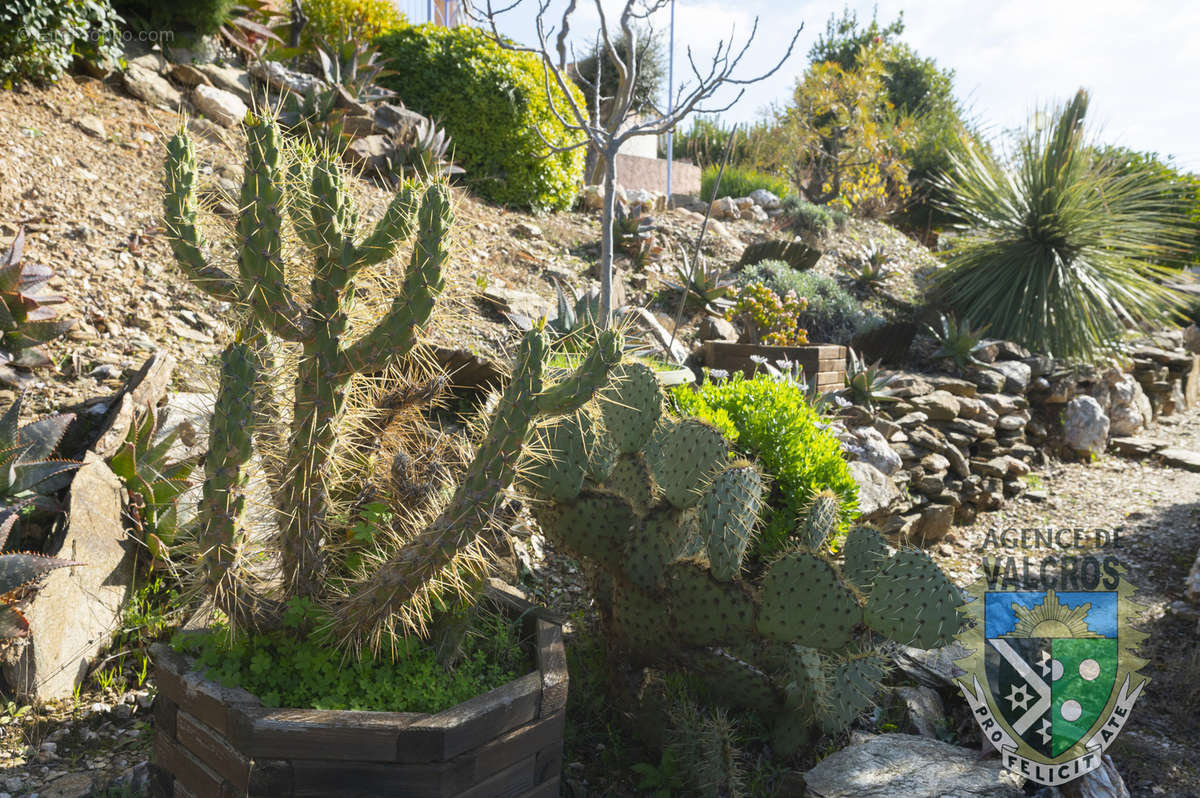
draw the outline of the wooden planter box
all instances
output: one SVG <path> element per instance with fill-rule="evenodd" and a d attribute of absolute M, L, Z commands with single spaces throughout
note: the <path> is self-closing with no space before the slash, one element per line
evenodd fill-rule
<path fill-rule="evenodd" d="M 778 346 L 707 341 L 704 345 L 705 364 L 710 368 L 730 372 L 741 371 L 748 377 L 753 376 L 758 366 L 751 357 L 762 357 L 771 363 L 786 360 L 799 364 L 803 368 L 805 380 L 816 378 L 818 391 L 822 392 L 844 388 L 846 350 L 844 346 L 830 345 Z"/>
<path fill-rule="evenodd" d="M 528 634 L 535 635 L 537 670 L 438 714 L 264 708 L 258 699 L 244 690 L 225 688 L 191 669 L 189 660 L 161 643 L 152 648 L 158 686 L 154 759 L 165 793 L 181 798 L 320 796 L 393 796 L 409 798 L 551 798 L 558 795 L 568 678 L 560 625 L 537 617 L 530 604 L 493 585 L 487 592 L 526 621 Z"/>

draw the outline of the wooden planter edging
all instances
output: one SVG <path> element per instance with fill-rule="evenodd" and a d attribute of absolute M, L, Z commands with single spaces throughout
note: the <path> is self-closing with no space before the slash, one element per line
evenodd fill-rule
<path fill-rule="evenodd" d="M 751 357 L 763 357 L 770 363 L 786 360 L 801 365 L 806 380 L 811 380 L 816 377 L 818 391 L 822 392 L 844 388 L 846 348 L 842 346 L 830 345 L 779 346 L 708 341 L 704 343 L 704 363 L 710 368 L 730 372 L 741 371 L 750 378 L 758 367 Z"/>
<path fill-rule="evenodd" d="M 192 668 L 189 660 L 162 643 L 151 647 L 158 687 L 154 760 L 167 793 L 180 798 L 319 796 L 403 796 L 407 798 L 549 798 L 558 795 L 568 678 L 560 625 L 538 616 L 532 605 L 493 584 L 487 594 L 523 617 L 527 633 L 536 636 L 537 670 L 437 714 L 263 708 L 259 699 L 244 690 L 223 687 Z"/>

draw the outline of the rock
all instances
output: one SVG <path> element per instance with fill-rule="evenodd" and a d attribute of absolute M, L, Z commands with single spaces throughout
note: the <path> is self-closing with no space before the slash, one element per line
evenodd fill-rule
<path fill-rule="evenodd" d="M 944 488 L 944 471 L 940 474 L 936 473 L 932 474 L 923 474 L 913 478 L 910 488 L 921 494 L 929 496 L 935 496 L 941 494 Z"/>
<path fill-rule="evenodd" d="M 1006 384 L 1006 376 L 990 367 L 985 368 L 976 368 L 968 372 L 968 377 L 983 393 L 998 393 L 1004 389 Z"/>
<path fill-rule="evenodd" d="M 1056 364 L 1054 359 L 1046 356 L 1033 356 L 1024 359 L 1023 362 L 1030 367 L 1031 375 L 1032 378 L 1042 377 L 1050 373 L 1054 370 Z"/>
<path fill-rule="evenodd" d="M 904 707 L 907 723 L 918 736 L 936 739 L 948 729 L 944 706 L 940 696 L 934 689 L 924 686 L 916 687 L 900 687 L 895 690 L 895 694 Z"/>
<path fill-rule="evenodd" d="M 934 389 L 933 385 L 925 379 L 917 375 L 903 374 L 893 380 L 888 387 L 892 395 L 901 399 L 911 399 L 931 393 Z"/>
<path fill-rule="evenodd" d="M 767 222 L 771 218 L 766 211 L 756 205 L 751 204 L 750 207 L 742 211 L 742 218 L 762 224 Z"/>
<path fill-rule="evenodd" d="M 728 342 L 737 342 L 739 336 L 736 327 L 726 319 L 718 317 L 706 316 L 701 322 L 698 329 L 698 336 L 701 341 L 714 340 Z"/>
<path fill-rule="evenodd" d="M 993 370 L 1004 375 L 1005 379 L 1003 391 L 1012 394 L 1024 394 L 1028 387 L 1031 379 L 1031 367 L 1018 360 L 1001 360 L 990 366 Z"/>
<path fill-rule="evenodd" d="M 78 118 L 74 123 L 83 131 L 97 138 L 103 139 L 107 138 L 107 132 L 102 120 L 94 116 L 89 115 L 85 115 Z"/>
<path fill-rule="evenodd" d="M 1200 452 L 1181 448 L 1170 447 L 1159 450 L 1157 454 L 1162 460 L 1165 465 L 1194 472 L 1200 472 Z"/>
<path fill-rule="evenodd" d="M 1110 434 L 1117 436 L 1130 436 L 1140 431 L 1153 420 L 1153 410 L 1150 402 L 1139 382 L 1130 375 L 1114 369 L 1105 374 L 1102 382 L 1097 384 L 1096 388 L 1106 393 L 1107 403 L 1106 412 L 1110 420 Z"/>
<path fill-rule="evenodd" d="M 642 307 L 632 308 L 632 314 L 636 323 L 645 330 L 671 361 L 677 364 L 682 364 L 687 360 L 688 352 L 677 336 L 673 336 L 664 328 L 651 311 Z"/>
<path fill-rule="evenodd" d="M 191 64 L 176 63 L 171 66 L 170 76 L 175 81 L 189 87 L 194 87 L 200 85 L 212 85 L 211 79 L 199 69 Z"/>
<path fill-rule="evenodd" d="M 30 624 L 29 639 L 14 663 L 4 665 L 5 680 L 23 700 L 48 700 L 68 697 L 86 676 L 90 663 L 110 643 L 113 630 L 119 627 L 122 609 L 133 574 L 134 552 L 125 546 L 122 516 L 123 484 L 104 462 L 89 453 L 86 464 L 77 471 L 70 487 L 67 531 L 57 555 L 85 564 L 56 570 L 47 575 L 24 613 Z"/>
<path fill-rule="evenodd" d="M 910 532 L 910 539 L 915 540 L 919 545 L 926 546 L 938 542 L 950 531 L 954 517 L 954 507 L 949 505 L 934 505 L 923 511 L 919 519 Z"/>
<path fill-rule="evenodd" d="M 1196 558 L 1192 565 L 1188 575 L 1185 579 L 1185 598 L 1194 603 L 1200 603 L 1200 550 L 1198 550 Z"/>
<path fill-rule="evenodd" d="M 175 111 L 179 109 L 182 95 L 169 82 L 156 72 L 136 64 L 130 63 L 121 78 L 125 89 L 133 96 L 145 102 Z"/>
<path fill-rule="evenodd" d="M 1003 768 L 998 758 L 981 759 L 978 751 L 955 746 L 936 740 L 913 735 L 881 734 L 863 743 L 853 744 L 828 756 L 803 774 L 809 795 L 815 798 L 928 798 L 932 796 L 969 796 L 973 798 L 1023 798 L 1022 777 Z"/>
<path fill-rule="evenodd" d="M 586 211 L 600 211 L 603 207 L 604 201 L 603 186 L 595 184 L 586 185 L 580 195 L 580 201 Z"/>
<path fill-rule="evenodd" d="M 237 95 L 219 88 L 206 85 L 197 85 L 193 92 L 193 102 L 198 110 L 217 123 L 228 128 L 233 128 L 240 124 L 249 110 L 246 105 Z"/>
<path fill-rule="evenodd" d="M 1130 794 L 1110 755 L 1104 753 L 1100 767 L 1064 784 L 1059 788 L 1062 798 L 1130 798 Z"/>
<path fill-rule="evenodd" d="M 37 793 L 40 798 L 80 798 L 86 796 L 93 795 L 93 780 L 90 774 L 82 772 L 68 772 L 41 788 Z"/>
<path fill-rule="evenodd" d="M 950 467 L 950 461 L 944 456 L 937 453 L 931 453 L 921 458 L 920 464 L 927 472 L 934 473 L 945 471 Z"/>
<path fill-rule="evenodd" d="M 766 189 L 761 188 L 753 190 L 748 197 L 759 207 L 766 211 L 776 210 L 781 207 L 781 199 L 773 193 Z"/>
<path fill-rule="evenodd" d="M 854 461 L 849 464 L 849 470 L 859 488 L 859 509 L 864 519 L 868 520 L 873 516 L 886 512 L 900 496 L 900 491 L 890 478 L 873 465 L 862 461 Z"/>
<path fill-rule="evenodd" d="M 867 463 L 875 467 L 886 476 L 891 476 L 902 467 L 901 458 L 891 447 L 882 434 L 872 426 L 861 426 L 854 429 L 848 442 L 844 442 L 843 447 L 851 459 Z"/>
<path fill-rule="evenodd" d="M 966 657 L 970 652 L 964 645 L 956 641 L 946 646 L 929 650 L 900 645 L 892 656 L 898 668 L 919 684 L 939 690 L 948 686 L 958 690 L 957 678 L 965 674 L 955 661 Z"/>
<path fill-rule="evenodd" d="M 980 394 L 978 398 L 984 402 L 991 409 L 1000 416 L 1007 415 L 1018 411 L 1026 406 L 1026 402 L 1015 397 L 1004 394 L 994 393 Z"/>
<path fill-rule="evenodd" d="M 1067 446 L 1078 454 L 1099 455 L 1105 451 L 1109 429 L 1109 420 L 1096 400 L 1089 396 L 1078 396 L 1071 400 L 1066 407 L 1064 422 L 1064 436 Z"/>
<path fill-rule="evenodd" d="M 808 246 L 798 239 L 769 239 L 746 246 L 739 261 L 740 269 L 767 260 L 778 260 L 786 263 L 797 271 L 807 271 L 815 265 L 822 255 L 821 251 Z"/>
<path fill-rule="evenodd" d="M 1190 324 L 1183 332 L 1183 347 L 1189 352 L 1196 354 L 1200 354 L 1200 327 L 1194 324 Z"/>
<path fill-rule="evenodd" d="M 208 449 L 208 432 L 216 396 L 210 393 L 174 392 L 167 395 L 166 403 L 159 411 L 158 424 L 151 445 L 157 445 L 174 433 L 174 438 L 170 447 L 164 454 L 164 462 L 169 465 L 199 459 Z"/>
<path fill-rule="evenodd" d="M 169 65 L 164 56 L 159 52 L 155 51 L 151 51 L 132 57 L 126 54 L 127 66 L 135 66 L 141 69 L 147 70 L 159 75 L 166 76 L 169 71 Z"/>
<path fill-rule="evenodd" d="M 373 122 L 378 131 L 392 135 L 400 134 L 418 127 L 428 122 L 427 118 L 416 112 L 399 105 L 387 103 L 381 103 L 376 106 L 372 115 Z"/>
<path fill-rule="evenodd" d="M 938 375 L 927 378 L 933 389 L 944 391 L 959 397 L 976 397 L 979 387 L 974 383 L 963 379 L 942 375 Z"/>
<path fill-rule="evenodd" d="M 935 421 L 955 419 L 959 412 L 959 403 L 954 395 L 944 390 L 936 390 L 926 395 L 914 397 L 911 404 L 928 415 L 929 419 Z"/>
<path fill-rule="evenodd" d="M 742 197 L 734 198 L 734 202 L 739 212 L 745 212 L 750 208 L 755 206 L 754 200 L 748 196 Z"/>
<path fill-rule="evenodd" d="M 1115 437 L 1110 440 L 1110 445 L 1118 454 L 1128 457 L 1145 457 L 1165 448 L 1165 444 L 1141 437 Z"/>
<path fill-rule="evenodd" d="M 552 301 L 535 293 L 499 286 L 490 285 L 483 291 L 483 298 L 497 306 L 501 312 L 509 315 L 514 314 L 521 315 L 531 319 L 538 319 L 548 314 L 553 306 Z"/>
<path fill-rule="evenodd" d="M 213 87 L 234 95 L 244 104 L 249 105 L 253 103 L 250 75 L 244 70 L 235 67 L 210 64 L 197 65 L 195 69 L 209 80 Z"/>
<path fill-rule="evenodd" d="M 382 134 L 375 134 L 356 139 L 343 151 L 343 160 L 353 168 L 365 174 L 384 174 L 388 169 L 388 159 L 393 150 L 390 139 Z"/>
<path fill-rule="evenodd" d="M 994 342 L 997 348 L 997 359 L 1002 361 L 1007 360 L 1024 360 L 1029 358 L 1033 355 L 1028 349 L 1015 342 L 1003 340 L 999 340 Z"/>
<path fill-rule="evenodd" d="M 713 219 L 722 220 L 727 219 L 736 220 L 741 218 L 741 213 L 734 198 L 728 197 L 723 197 L 713 201 L 711 205 L 711 215 Z"/>
<path fill-rule="evenodd" d="M 525 221 L 520 221 L 512 229 L 513 234 L 518 237 L 528 239 L 540 239 L 544 237 L 543 231 L 535 224 Z"/>
<path fill-rule="evenodd" d="M 278 91 L 285 92 L 291 92 L 302 97 L 311 89 L 315 90 L 325 85 L 323 81 L 314 76 L 291 69 L 276 61 L 259 60 L 251 64 L 248 71 L 252 77 Z"/>
<path fill-rule="evenodd" d="M 913 411 L 902 416 L 894 421 L 895 423 L 902 428 L 906 429 L 919 426 L 927 422 L 929 418 L 925 412 Z"/>
<path fill-rule="evenodd" d="M 1024 429 L 1029 420 L 1029 415 L 1026 411 L 1024 414 L 1019 413 L 1007 415 L 999 418 L 995 426 L 997 430 L 1008 432 L 1018 432 Z"/>

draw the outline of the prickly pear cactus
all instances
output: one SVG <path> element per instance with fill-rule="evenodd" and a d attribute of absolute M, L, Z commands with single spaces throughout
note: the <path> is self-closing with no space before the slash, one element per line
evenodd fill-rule
<path fill-rule="evenodd" d="M 766 563 L 753 559 L 756 524 L 764 494 L 763 478 L 752 463 L 733 459 L 719 431 L 700 420 L 667 418 L 653 373 L 640 364 L 623 364 L 598 395 L 598 409 L 587 408 L 542 430 L 546 450 L 526 475 L 522 487 L 534 497 L 534 513 L 554 545 L 585 563 L 596 581 L 607 635 L 628 662 L 662 668 L 682 668 L 720 702 L 774 716 L 776 750 L 788 752 L 813 740 L 815 734 L 840 732 L 869 708 L 887 668 L 879 644 L 892 641 L 929 647 L 945 642 L 957 627 L 959 595 L 933 563 L 919 551 L 890 552 L 877 531 L 857 526 L 846 540 L 844 565 L 832 560 L 826 545 L 841 513 L 835 493 L 818 492 L 797 532 L 801 545 Z"/>

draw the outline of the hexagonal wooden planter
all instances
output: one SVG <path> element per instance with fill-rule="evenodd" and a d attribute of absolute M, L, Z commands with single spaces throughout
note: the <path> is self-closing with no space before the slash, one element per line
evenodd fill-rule
<path fill-rule="evenodd" d="M 494 585 L 487 592 L 527 625 L 525 630 L 536 639 L 536 670 L 482 695 L 435 714 L 266 708 L 247 691 L 222 687 L 191 668 L 190 660 L 159 643 L 152 650 L 158 687 L 154 760 L 164 789 L 178 798 L 241 796 L 338 796 L 403 796 L 407 798 L 550 798 L 558 795 L 568 678 L 560 625 L 538 617 L 529 604 Z"/>

